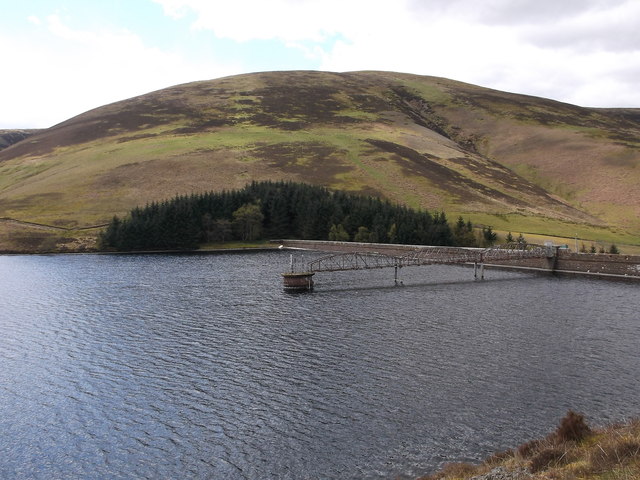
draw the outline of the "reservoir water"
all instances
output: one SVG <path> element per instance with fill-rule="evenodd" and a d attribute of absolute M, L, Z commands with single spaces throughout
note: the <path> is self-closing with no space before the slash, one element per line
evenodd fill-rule
<path fill-rule="evenodd" d="M 485 282 L 474 281 L 471 268 L 438 266 L 403 268 L 401 276 L 404 286 L 393 286 L 393 269 L 316 274 L 316 290 L 303 294 L 284 293 L 280 273 L 288 267 L 289 253 L 277 251 L 240 254 L 200 255 L 132 255 L 0 256 L 0 478 L 7 479 L 202 479 L 372 479 L 415 478 L 448 461 L 473 460 L 550 432 L 569 408 L 584 413 L 591 425 L 621 420 L 640 414 L 640 299 L 638 284 L 554 277 L 488 270 Z"/>

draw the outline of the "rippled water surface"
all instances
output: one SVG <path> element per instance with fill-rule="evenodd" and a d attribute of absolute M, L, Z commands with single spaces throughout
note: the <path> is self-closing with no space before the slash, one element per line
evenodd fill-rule
<path fill-rule="evenodd" d="M 439 266 L 405 268 L 401 273 L 404 286 L 393 287 L 393 270 L 317 274 L 314 293 L 289 295 L 282 290 L 280 272 L 288 266 L 288 252 L 264 252 L 238 255 L 0 256 L 0 478 L 218 478 L 223 479 L 410 478 L 427 473 L 444 461 L 471 460 L 549 432 L 569 408 L 584 412 L 594 424 L 640 415 L 640 298 L 637 284 L 546 277 L 520 273 L 489 271 L 485 282 L 475 282 L 468 268 Z"/>

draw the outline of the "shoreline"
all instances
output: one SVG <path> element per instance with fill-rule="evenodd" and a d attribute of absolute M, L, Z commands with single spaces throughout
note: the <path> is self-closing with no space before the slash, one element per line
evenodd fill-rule
<path fill-rule="evenodd" d="M 640 419 L 633 418 L 621 423 L 614 423 L 592 428 L 586 422 L 583 415 L 569 410 L 559 423 L 556 429 L 545 437 L 531 440 L 512 449 L 495 453 L 478 464 L 462 462 L 447 463 L 432 473 L 418 478 L 417 480 L 562 480 L 594 480 L 613 479 L 628 480 L 640 478 Z"/>
<path fill-rule="evenodd" d="M 157 255 L 170 254 L 174 255 L 201 254 L 241 253 L 245 252 L 268 251 L 279 250 L 279 246 L 269 246 L 264 245 L 252 247 L 210 248 L 187 250 L 145 250 L 123 251 L 105 251 L 95 250 L 87 251 L 33 252 L 0 252 L 0 256 L 21 256 L 44 255 L 148 255 Z"/>
<path fill-rule="evenodd" d="M 0 256 L 39 255 L 203 255 L 236 254 L 285 250 L 292 251 L 311 251 L 331 253 L 383 253 L 394 256 L 422 247 L 418 245 L 409 245 L 303 240 L 286 240 L 282 239 L 252 246 L 208 247 L 189 250 L 145 250 L 123 251 L 101 251 L 95 250 L 85 251 L 47 252 L 0 252 Z M 636 282 L 640 281 L 640 256 L 619 254 L 597 254 L 566 252 L 560 251 L 553 261 L 536 259 L 522 261 L 511 264 L 504 264 L 497 262 L 484 264 L 485 269 L 509 270 L 540 273 L 555 276 L 577 277 Z M 473 266 L 473 264 L 461 264 L 459 266 Z"/>

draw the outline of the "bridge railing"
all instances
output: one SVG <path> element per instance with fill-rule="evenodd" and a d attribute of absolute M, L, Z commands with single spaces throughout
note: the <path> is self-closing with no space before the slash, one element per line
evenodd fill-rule
<path fill-rule="evenodd" d="M 375 253 L 364 253 L 354 252 L 352 253 L 342 253 L 334 254 L 322 257 L 313 261 L 308 264 L 308 272 L 315 272 L 326 271 L 324 272 L 350 270 L 369 269 L 393 267 L 398 266 L 398 257 Z"/>
<path fill-rule="evenodd" d="M 531 244 L 522 244 L 515 243 L 490 247 L 485 249 L 458 247 L 418 247 L 405 254 L 396 256 L 374 252 L 348 252 L 331 254 L 315 260 L 307 264 L 307 272 L 321 272 L 399 267 L 435 264 L 480 264 L 493 261 L 504 261 L 528 258 L 539 258 L 552 257 L 555 253 L 555 248 Z"/>
<path fill-rule="evenodd" d="M 482 250 L 472 248 L 456 247 L 421 247 L 400 257 L 399 256 L 402 266 L 417 265 L 423 265 L 439 263 L 449 264 L 470 263 L 476 262 L 480 260 L 482 254 Z"/>

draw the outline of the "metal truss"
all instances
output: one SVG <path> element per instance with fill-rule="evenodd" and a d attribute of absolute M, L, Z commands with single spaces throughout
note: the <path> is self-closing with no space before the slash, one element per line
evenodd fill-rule
<path fill-rule="evenodd" d="M 459 247 L 422 247 L 414 250 L 405 255 L 398 257 L 400 261 L 400 266 L 422 265 L 435 264 L 449 264 L 472 263 L 480 261 L 482 250 L 478 249 Z"/>
<path fill-rule="evenodd" d="M 363 253 L 356 252 L 352 253 L 342 253 L 329 255 L 315 260 L 308 264 L 308 272 L 325 272 L 350 270 L 371 269 L 393 267 L 397 266 L 398 257 L 390 256 L 377 253 Z"/>
<path fill-rule="evenodd" d="M 512 243 L 483 249 L 459 247 L 419 247 L 402 256 L 394 256 L 382 254 L 375 252 L 354 252 L 334 254 L 319 258 L 309 263 L 306 271 L 313 272 L 322 272 L 369 269 L 437 264 L 482 264 L 494 261 L 501 261 L 518 260 L 526 258 L 546 258 L 555 256 L 555 248 L 537 245 Z"/>

